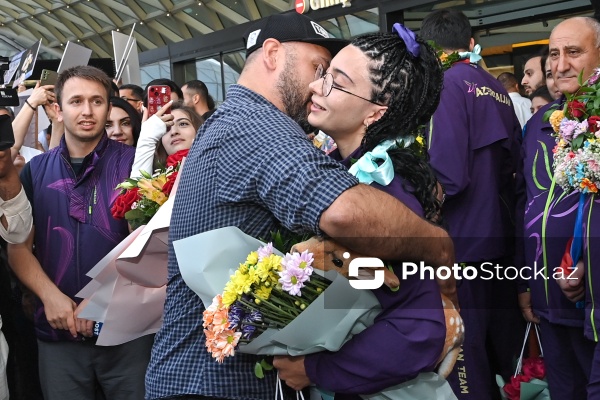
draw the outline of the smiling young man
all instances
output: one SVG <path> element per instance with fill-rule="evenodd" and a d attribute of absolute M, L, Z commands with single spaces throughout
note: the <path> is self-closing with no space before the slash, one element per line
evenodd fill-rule
<path fill-rule="evenodd" d="M 39 299 L 34 317 L 39 353 L 40 380 L 45 400 L 64 400 L 95 399 L 98 384 L 107 399 L 139 399 L 143 397 L 143 378 L 153 338 L 149 336 L 118 346 L 96 347 L 92 332 L 93 321 L 78 318 L 81 300 L 74 295 L 91 280 L 85 274 L 122 240 L 129 234 L 126 221 L 112 218 L 110 208 L 117 194 L 115 186 L 129 176 L 135 149 L 107 138 L 104 128 L 110 108 L 108 97 L 111 90 L 111 81 L 105 73 L 93 67 L 80 66 L 62 72 L 55 87 L 58 118 L 64 123 L 65 133 L 59 147 L 36 157 L 23 168 L 21 179 L 33 210 L 34 228 L 25 244 L 9 245 L 10 264 L 17 276 Z M 35 243 L 35 254 L 31 251 Z"/>

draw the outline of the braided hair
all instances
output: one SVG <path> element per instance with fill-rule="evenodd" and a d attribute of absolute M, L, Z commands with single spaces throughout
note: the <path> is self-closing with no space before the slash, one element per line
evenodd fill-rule
<path fill-rule="evenodd" d="M 373 87 L 370 100 L 387 105 L 388 109 L 379 120 L 368 126 L 361 144 L 364 152 L 373 150 L 377 145 L 386 140 L 401 140 L 405 143 L 412 143 L 418 134 L 430 120 L 439 103 L 443 80 L 443 70 L 435 50 L 417 35 L 416 41 L 420 46 L 420 54 L 415 58 L 407 49 L 405 42 L 396 33 L 374 33 L 360 36 L 354 39 L 350 44 L 362 50 L 369 60 L 369 76 Z M 437 199 L 438 189 L 436 176 L 428 161 L 428 156 L 425 146 L 419 153 L 410 147 L 401 146 L 388 152 L 393 163 L 395 173 L 402 177 L 412 186 L 410 190 L 423 207 L 425 218 L 441 225 L 440 211 L 442 202 Z"/>

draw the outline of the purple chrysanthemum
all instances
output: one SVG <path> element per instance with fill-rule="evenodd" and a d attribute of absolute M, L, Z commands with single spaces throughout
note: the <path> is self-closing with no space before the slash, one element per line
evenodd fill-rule
<path fill-rule="evenodd" d="M 290 295 L 301 296 L 301 290 L 304 286 L 304 282 L 309 281 L 309 274 L 306 269 L 302 269 L 295 267 L 289 267 L 279 272 L 280 279 L 278 281 L 282 286 L 283 290 L 289 293 Z"/>
<path fill-rule="evenodd" d="M 273 246 L 271 242 L 269 242 L 264 246 L 260 247 L 257 252 L 258 254 L 258 260 L 260 261 L 265 258 L 273 254 Z"/>

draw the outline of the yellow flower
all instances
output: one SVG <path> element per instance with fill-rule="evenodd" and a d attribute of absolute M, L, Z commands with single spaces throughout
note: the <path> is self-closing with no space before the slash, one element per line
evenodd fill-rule
<path fill-rule="evenodd" d="M 419 134 L 416 138 L 416 142 L 419 143 L 420 146 L 424 146 L 424 138 L 420 135 Z"/>
<path fill-rule="evenodd" d="M 252 251 L 247 257 L 246 262 L 247 265 L 253 265 L 257 264 L 258 260 L 258 254 L 256 251 Z"/>
<path fill-rule="evenodd" d="M 239 295 L 249 292 L 253 282 L 252 278 L 250 274 L 241 274 L 238 269 L 233 276 L 232 275 L 228 284 L 231 283 L 234 288 L 235 292 Z"/>
<path fill-rule="evenodd" d="M 162 191 L 158 190 L 153 190 L 152 192 L 148 193 L 144 193 L 145 197 L 146 197 L 160 205 L 164 204 L 167 200 L 168 198 Z"/>
<path fill-rule="evenodd" d="M 255 295 L 261 299 L 264 300 L 268 300 L 270 296 L 272 288 L 273 287 L 269 287 L 262 285 L 259 288 L 254 291 Z"/>
<path fill-rule="evenodd" d="M 439 58 L 442 62 L 446 62 L 448 58 L 448 53 L 447 55 L 444 51 L 440 56 Z"/>
<path fill-rule="evenodd" d="M 247 274 L 249 270 L 248 266 L 245 264 L 240 264 L 238 270 L 239 271 L 243 274 Z"/>
<path fill-rule="evenodd" d="M 226 307 L 230 306 L 232 304 L 237 300 L 239 296 L 237 292 L 238 292 L 238 288 L 237 287 L 232 281 L 228 281 L 225 286 L 222 296 L 222 304 Z"/>
<path fill-rule="evenodd" d="M 562 110 L 555 110 L 551 115 L 549 121 L 553 128 L 556 133 L 559 133 L 560 127 L 560 123 L 564 117 L 564 111 Z"/>

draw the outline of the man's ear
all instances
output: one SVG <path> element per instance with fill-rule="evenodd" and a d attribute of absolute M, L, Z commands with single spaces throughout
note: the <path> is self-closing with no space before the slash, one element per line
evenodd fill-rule
<path fill-rule="evenodd" d="M 263 61 L 269 70 L 275 70 L 277 67 L 278 56 L 280 57 L 282 56 L 281 52 L 283 47 L 279 41 L 273 38 L 270 38 L 265 40 L 261 49 Z"/>
<path fill-rule="evenodd" d="M 61 108 L 58 102 L 59 101 L 56 101 L 50 106 L 54 107 L 55 112 L 57 117 L 57 121 L 59 122 L 63 122 L 63 117 Z"/>
<path fill-rule="evenodd" d="M 195 105 L 195 104 L 199 103 L 200 99 L 200 95 L 198 94 L 194 94 L 192 97 L 193 104 Z"/>
<path fill-rule="evenodd" d="M 470 39 L 469 47 L 469 51 L 472 51 L 475 45 L 475 39 L 473 38 Z"/>

